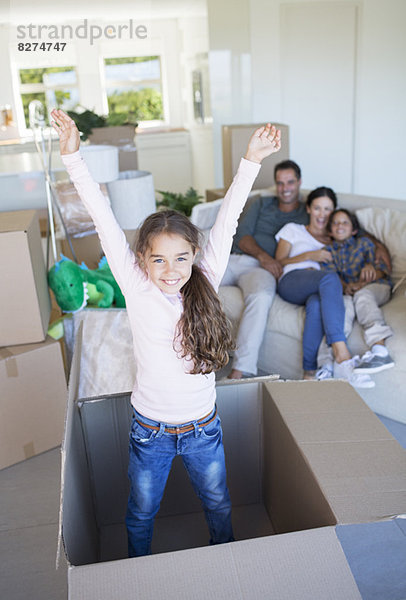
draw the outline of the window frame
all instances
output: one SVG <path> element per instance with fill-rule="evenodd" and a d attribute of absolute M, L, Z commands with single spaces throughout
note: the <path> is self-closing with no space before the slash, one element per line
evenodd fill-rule
<path fill-rule="evenodd" d="M 76 89 L 78 93 L 79 99 L 78 104 L 80 104 L 80 90 L 78 72 L 76 65 L 60 65 L 56 66 L 23 67 L 21 66 L 17 67 L 18 95 L 18 99 L 23 117 L 24 130 L 25 134 L 33 133 L 31 127 L 26 122 L 24 110 L 24 105 L 22 96 L 26 94 L 44 94 L 46 99 L 47 91 L 64 91 L 67 89 Z M 46 70 L 51 68 L 54 69 L 64 69 L 65 73 L 67 68 L 75 72 L 76 83 L 68 84 L 56 84 L 48 85 L 42 81 L 41 83 L 21 83 L 21 71 L 30 70 Z M 44 109 L 47 115 L 49 113 L 50 107 L 45 103 Z"/>
<path fill-rule="evenodd" d="M 167 102 L 164 90 L 163 75 L 163 59 L 162 55 L 157 53 L 144 55 L 140 54 L 136 56 L 111 56 L 109 52 L 109 55 L 104 55 L 100 57 L 101 63 L 101 81 L 103 97 L 103 103 L 105 114 L 108 114 L 109 110 L 107 89 L 117 85 L 117 89 L 124 88 L 128 88 L 131 81 L 127 79 L 123 79 L 107 80 L 105 70 L 106 64 L 106 60 L 115 59 L 129 59 L 138 58 L 138 59 L 154 57 L 158 58 L 160 70 L 160 78 L 144 79 L 136 82 L 137 88 L 144 82 L 149 83 L 159 83 L 162 102 L 163 118 L 154 120 L 146 120 L 138 122 L 138 129 L 148 129 L 154 127 L 163 127 L 168 125 L 168 109 Z M 147 87 L 151 87 L 146 85 L 139 88 Z"/>

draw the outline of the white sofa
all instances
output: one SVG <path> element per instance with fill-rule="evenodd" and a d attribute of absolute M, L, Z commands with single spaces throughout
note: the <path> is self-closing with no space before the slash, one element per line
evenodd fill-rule
<path fill-rule="evenodd" d="M 393 279 L 399 284 L 391 299 L 383 308 L 386 320 L 396 334 L 387 341 L 387 346 L 395 362 L 395 368 L 372 375 L 376 383 L 375 388 L 357 390 L 365 401 L 374 412 L 406 424 L 406 281 L 399 283 L 406 272 L 406 202 L 384 198 L 374 198 L 352 194 L 338 194 L 339 206 L 356 212 L 362 226 L 384 242 L 390 250 L 393 262 Z M 304 308 L 283 301 L 277 294 L 271 309 L 260 353 L 258 368 L 266 372 L 279 374 L 283 379 L 302 379 L 302 335 L 304 320 Z M 225 286 L 220 288 L 220 295 L 226 312 L 236 331 L 243 308 L 243 299 L 240 289 L 234 286 Z M 367 350 L 359 325 L 356 321 L 348 341 L 349 347 L 353 354 L 362 354 Z M 256 190 L 254 197 L 259 193 L 269 194 L 271 190 Z M 199 225 L 200 218 L 197 214 L 194 219 Z M 210 220 L 206 220 L 205 226 L 210 225 Z M 200 209 L 202 219 L 204 208 Z M 216 201 L 217 206 L 222 201 Z"/>

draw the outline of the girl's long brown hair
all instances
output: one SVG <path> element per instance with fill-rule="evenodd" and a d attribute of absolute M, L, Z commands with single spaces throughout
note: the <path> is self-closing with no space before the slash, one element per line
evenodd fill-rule
<path fill-rule="evenodd" d="M 199 266 L 193 263 L 191 277 L 181 289 L 183 300 L 183 313 L 177 325 L 174 341 L 174 347 L 180 345 L 180 357 L 190 359 L 194 365 L 191 374 L 206 374 L 218 370 L 228 363 L 228 351 L 234 347 L 230 324 L 223 310 L 218 296 L 213 287 Z M 146 218 L 138 233 L 135 248 L 137 256 L 145 256 L 147 251 L 151 246 L 153 237 L 161 233 L 180 235 L 185 240 L 190 243 L 194 253 L 201 247 L 202 234 L 185 215 L 173 210 L 166 210 L 152 214 Z"/>

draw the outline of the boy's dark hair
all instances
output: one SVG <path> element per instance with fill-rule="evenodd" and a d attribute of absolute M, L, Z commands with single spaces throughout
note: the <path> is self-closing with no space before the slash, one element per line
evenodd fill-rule
<path fill-rule="evenodd" d="M 306 206 L 309 208 L 314 200 L 320 197 L 327 197 L 331 199 L 335 209 L 337 206 L 337 197 L 334 191 L 330 187 L 322 186 L 317 188 L 310 192 L 307 198 L 306 202 Z"/>
<path fill-rule="evenodd" d="M 274 178 L 276 181 L 276 175 L 278 171 L 283 170 L 291 169 L 294 171 L 297 178 L 299 181 L 301 178 L 301 170 L 298 164 L 292 160 L 285 160 L 275 165 L 274 170 Z"/>
<path fill-rule="evenodd" d="M 234 348 L 230 324 L 222 308 L 220 300 L 215 290 L 199 265 L 193 263 L 191 277 L 180 290 L 183 302 L 183 311 L 176 328 L 173 346 L 181 358 L 190 358 L 193 363 L 193 369 L 189 373 L 194 374 L 200 373 L 206 374 L 220 369 L 228 363 L 228 351 Z M 171 235 L 179 235 L 191 245 L 193 252 L 198 251 L 202 246 L 202 233 L 185 215 L 174 210 L 166 210 L 151 214 L 146 218 L 138 232 L 135 248 L 136 255 L 143 257 L 151 246 L 152 241 L 155 236 L 164 233 Z"/>
<path fill-rule="evenodd" d="M 360 229 L 360 225 L 358 220 L 355 214 L 351 212 L 344 208 L 337 208 L 330 214 L 328 222 L 326 227 L 327 231 L 331 232 L 331 227 L 332 221 L 335 215 L 341 212 L 347 215 L 347 216 L 350 220 L 352 224 L 353 231 L 357 231 L 356 232 Z"/>

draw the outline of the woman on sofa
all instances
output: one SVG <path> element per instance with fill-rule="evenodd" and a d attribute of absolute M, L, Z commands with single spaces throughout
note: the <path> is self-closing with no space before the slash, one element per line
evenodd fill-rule
<path fill-rule="evenodd" d="M 324 334 L 333 351 L 334 359 L 333 373 L 335 378 L 344 378 L 355 387 L 374 387 L 374 383 L 368 375 L 354 373 L 354 364 L 347 346 L 344 331 L 344 305 L 342 284 L 336 272 L 320 271 L 320 262 L 331 262 L 332 255 L 323 247 L 331 242 L 327 227 L 329 216 L 337 205 L 337 197 L 331 188 L 321 187 L 310 192 L 306 204 L 306 208 L 309 215 L 309 225 L 303 225 L 288 223 L 275 236 L 278 243 L 275 257 L 283 265 L 283 272 L 278 283 L 278 293 L 286 301 L 299 305 L 304 305 L 306 313 L 303 337 L 303 366 L 305 379 L 314 379 L 316 375 L 318 350 Z"/>

